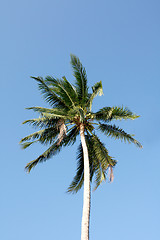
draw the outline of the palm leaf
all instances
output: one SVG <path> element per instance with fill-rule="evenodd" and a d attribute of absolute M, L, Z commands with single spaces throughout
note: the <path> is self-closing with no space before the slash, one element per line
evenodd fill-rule
<path fill-rule="evenodd" d="M 57 123 L 59 119 L 56 119 L 52 117 L 47 116 L 49 117 L 40 117 L 36 119 L 30 119 L 23 122 L 23 124 L 28 124 L 33 126 L 34 127 L 38 128 L 49 127 L 57 125 Z"/>
<path fill-rule="evenodd" d="M 50 158 L 54 155 L 58 153 L 59 153 L 60 150 L 62 146 L 67 146 L 74 143 L 76 140 L 76 138 L 79 133 L 79 132 L 77 129 L 77 127 L 72 128 L 74 129 L 68 131 L 67 135 L 60 141 L 59 142 L 59 138 L 52 144 L 50 148 L 49 148 L 42 154 L 36 159 L 28 163 L 25 168 L 27 171 L 28 172 L 39 163 L 42 162 L 43 162 Z M 53 140 L 53 137 L 55 140 L 55 137 L 59 134 L 58 129 L 59 128 L 55 129 L 54 127 L 55 132 L 50 129 L 44 129 L 43 134 L 39 136 L 39 140 L 41 143 L 45 143 L 49 142 L 51 144 Z M 28 138 L 33 137 L 34 134 L 30 135 L 29 134 Z M 27 137 L 21 140 L 22 142 L 26 140 L 25 139 L 27 140 Z M 28 146 L 25 147 L 29 147 L 29 143 L 27 141 L 26 146 L 28 143 Z M 37 133 L 36 132 L 34 137 L 36 138 L 36 134 L 39 134 Z"/>
<path fill-rule="evenodd" d="M 83 185 L 84 181 L 84 163 L 83 150 L 81 142 L 80 144 L 77 151 L 77 167 L 76 174 L 67 191 L 69 193 L 76 193 L 80 190 Z M 92 153 L 91 144 L 90 144 L 88 136 L 86 134 L 85 139 L 86 137 L 86 142 L 88 149 L 89 156 L 90 172 L 90 181 L 92 181 L 93 173 L 94 175 L 93 164 L 93 157 L 94 157 Z"/>
<path fill-rule="evenodd" d="M 89 134 L 85 136 L 86 142 L 88 149 L 90 168 L 90 182 L 95 174 L 95 188 L 94 190 L 98 188 L 102 181 L 106 179 L 107 170 L 112 167 L 116 165 L 116 161 L 112 159 L 109 155 L 107 150 L 104 146 L 100 141 L 97 136 L 90 136 Z M 83 151 L 82 146 L 80 143 L 77 153 L 78 153 L 77 158 L 77 167 L 76 174 L 68 189 L 67 193 L 76 193 L 80 190 L 83 185 L 84 179 L 84 174 L 83 155 Z"/>
<path fill-rule="evenodd" d="M 64 109 L 68 108 L 65 103 L 65 101 L 63 101 L 60 97 L 59 98 L 56 94 L 45 82 L 42 77 L 30 77 L 34 79 L 38 82 L 39 88 L 45 99 L 50 105 L 51 103 L 51 106 L 60 108 Z"/>
<path fill-rule="evenodd" d="M 68 193 L 77 193 L 81 188 L 83 184 L 84 180 L 84 171 L 83 156 L 83 151 L 81 143 L 78 148 L 77 154 L 78 152 L 77 159 L 77 167 L 76 174 L 73 180 L 67 190 Z"/>
<path fill-rule="evenodd" d="M 77 94 L 78 94 L 79 104 L 83 107 L 87 100 L 88 93 L 87 80 L 86 70 L 85 69 L 81 63 L 78 57 L 75 57 L 77 56 L 71 54 L 71 63 L 73 70 L 74 76 L 76 81 L 75 83 Z"/>
<path fill-rule="evenodd" d="M 125 108 L 121 107 L 114 107 L 112 113 L 111 119 L 116 120 L 120 120 L 124 119 L 125 120 L 129 119 L 133 120 L 141 116 L 135 114 L 132 112 L 126 107 Z"/>
<path fill-rule="evenodd" d="M 102 82 L 100 81 L 101 82 L 97 82 L 92 88 L 93 93 L 90 95 L 87 105 L 87 108 L 89 105 L 89 111 L 91 111 L 93 99 L 98 95 L 101 96 L 103 93 Z"/>
<path fill-rule="evenodd" d="M 53 126 L 55 127 L 52 127 L 44 129 L 44 130 L 41 134 L 38 140 L 39 140 L 40 143 L 45 144 L 49 144 L 47 143 L 52 144 L 55 140 L 56 138 L 57 140 L 59 133 L 59 128 L 58 130 L 57 126 Z"/>
<path fill-rule="evenodd" d="M 55 142 L 55 143 L 50 146 L 47 150 L 36 159 L 30 162 L 26 165 L 25 170 L 29 173 L 33 167 L 34 167 L 38 164 L 44 162 L 49 159 L 54 155 L 55 155 L 60 152 L 61 146 L 62 148 L 62 144 L 59 144 L 58 146 L 58 141 Z"/>
<path fill-rule="evenodd" d="M 139 117 L 139 116 L 131 112 L 128 108 L 118 107 L 104 107 L 94 114 L 93 113 L 94 119 L 99 120 L 101 120 L 105 122 L 113 120 L 120 120 L 124 119 L 125 120 L 129 119 L 133 120 Z"/>
<path fill-rule="evenodd" d="M 24 149 L 28 148 L 29 146 L 38 141 L 31 141 L 33 142 L 29 142 L 21 143 L 21 148 Z"/>
<path fill-rule="evenodd" d="M 27 136 L 21 139 L 20 144 L 25 141 L 29 141 L 28 140 L 40 138 L 41 134 L 46 130 L 44 129 L 39 131 L 38 131 Z"/>
<path fill-rule="evenodd" d="M 90 148 L 92 152 L 89 154 L 92 155 L 93 163 L 93 174 L 95 174 L 95 186 L 94 190 L 96 190 L 103 180 L 106 180 L 107 176 L 106 176 L 108 168 L 116 165 L 117 161 L 115 160 L 110 156 L 109 157 L 108 151 L 105 147 L 104 145 L 96 135 L 93 135 L 90 139 Z"/>
<path fill-rule="evenodd" d="M 98 129 L 102 131 L 105 135 L 113 137 L 116 139 L 120 139 L 126 142 L 126 141 L 130 143 L 131 143 L 131 142 L 135 144 L 139 147 L 142 148 L 142 146 L 137 140 L 132 137 L 134 136 L 127 133 L 122 129 L 118 127 L 117 127 L 114 125 L 103 124 L 99 124 L 99 125 Z"/>
<path fill-rule="evenodd" d="M 96 120 L 109 121 L 109 118 L 110 120 L 112 115 L 113 109 L 114 108 L 109 107 L 105 107 L 101 109 L 97 112 L 96 113 L 92 113 L 92 117 Z"/>
<path fill-rule="evenodd" d="M 68 92 L 69 93 L 71 98 L 74 103 L 74 105 L 78 103 L 78 95 L 76 90 L 74 86 L 71 84 L 70 83 L 66 78 L 65 76 L 62 77 L 63 81 L 63 84 L 65 88 Z"/>
<path fill-rule="evenodd" d="M 67 116 L 68 111 L 63 109 L 64 110 L 55 108 L 51 109 L 40 107 L 28 107 L 30 108 L 26 108 L 26 109 L 35 111 L 36 112 L 42 113 L 43 116 L 55 118 L 62 118 L 66 119 L 69 118 L 69 115 Z"/>
<path fill-rule="evenodd" d="M 71 84 L 70 84 L 64 76 L 61 81 L 61 79 L 56 79 L 52 77 L 48 77 L 50 76 L 46 77 L 45 82 L 49 84 L 50 84 L 51 89 L 63 100 L 68 107 L 74 107 L 75 105 L 76 96 L 77 96 L 75 91 Z"/>
<path fill-rule="evenodd" d="M 63 141 L 64 146 L 74 145 L 73 144 L 75 143 L 76 139 L 79 134 L 79 130 L 76 125 L 75 127 L 74 125 L 74 127 L 70 129 L 67 131 L 67 135 L 65 137 Z"/>

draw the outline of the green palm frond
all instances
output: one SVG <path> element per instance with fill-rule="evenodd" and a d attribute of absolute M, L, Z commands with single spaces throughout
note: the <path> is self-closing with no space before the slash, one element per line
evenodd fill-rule
<path fill-rule="evenodd" d="M 27 172 L 31 172 L 29 171 L 38 164 L 38 163 L 43 162 L 50 158 L 54 155 L 58 153 L 59 153 L 60 150 L 62 146 L 66 146 L 74 143 L 78 134 L 79 134 L 79 131 L 77 131 L 77 127 L 75 127 L 71 130 L 67 132 L 69 133 L 64 138 L 59 144 L 59 139 L 58 139 L 52 144 L 50 148 L 49 148 L 42 154 L 36 159 L 28 163 L 25 168 Z M 34 133 L 22 139 L 21 142 L 21 144 L 24 149 L 30 145 L 34 142 L 36 142 L 36 141 L 23 143 L 22 142 L 25 141 L 36 138 L 40 138 L 37 141 L 42 142 L 40 143 L 45 143 L 49 142 L 51 144 L 53 140 L 53 137 L 55 140 L 55 138 L 58 134 L 59 133 L 57 128 L 51 129 L 51 128 L 49 129 L 45 129 L 41 131 Z M 53 130 L 55 131 L 52 131 Z"/>
<path fill-rule="evenodd" d="M 106 180 L 108 170 L 116 165 L 117 161 L 113 159 L 113 158 L 109 156 L 108 151 L 103 144 L 96 135 L 92 136 L 89 135 L 89 134 L 85 136 L 86 142 L 88 149 L 90 168 L 90 182 L 95 174 L 95 186 L 94 190 L 96 190 L 103 180 Z M 75 176 L 68 189 L 68 193 L 76 193 L 80 190 L 83 185 L 84 177 L 83 153 L 82 145 L 80 144 L 78 148 L 77 165 L 76 175 Z"/>
<path fill-rule="evenodd" d="M 108 151 L 105 147 L 105 146 L 95 134 L 91 137 L 91 141 L 90 145 L 93 146 L 94 156 L 95 156 L 100 160 L 102 167 L 103 170 L 107 169 L 108 165 L 115 166 L 117 162 L 118 161 L 114 160 L 110 155 L 109 157 Z"/>
<path fill-rule="evenodd" d="M 74 89 L 70 83 L 69 83 L 65 77 L 63 77 L 61 81 L 61 79 L 56 79 L 52 77 L 48 76 L 47 78 L 46 76 L 45 82 L 50 84 L 52 90 L 62 99 L 63 99 L 63 100 L 68 107 L 74 107 L 75 105 L 75 101 L 74 101 L 77 96 L 77 95 Z"/>
<path fill-rule="evenodd" d="M 60 152 L 61 148 L 62 148 L 62 144 L 58 144 L 58 141 L 55 142 L 55 143 L 50 146 L 47 150 L 36 159 L 30 162 L 26 165 L 25 170 L 29 173 L 33 167 L 34 168 L 37 164 L 44 162 L 49 159 L 53 156 Z"/>
<path fill-rule="evenodd" d="M 57 96 L 56 91 L 54 91 L 48 86 L 47 85 L 43 79 L 42 77 L 30 77 L 36 80 L 38 82 L 39 88 L 45 99 L 52 107 L 56 107 L 64 109 L 68 108 L 68 106 L 66 105 L 64 100 Z"/>
<path fill-rule="evenodd" d="M 44 129 L 44 130 L 41 134 L 39 138 L 39 142 L 43 144 L 49 144 L 47 143 L 51 144 L 57 139 L 59 132 L 58 128 L 56 127 L 52 127 L 48 128 Z"/>
<path fill-rule="evenodd" d="M 76 174 L 67 191 L 69 193 L 73 193 L 73 194 L 78 192 L 82 187 L 84 182 L 84 159 L 82 146 L 81 142 L 79 146 L 78 145 L 77 156 L 77 167 Z M 89 155 L 90 173 L 90 181 L 92 181 L 93 176 L 94 172 L 93 165 L 94 154 L 93 156 L 90 140 L 90 139 L 86 134 L 85 139 L 86 137 L 86 142 L 88 149 Z"/>
<path fill-rule="evenodd" d="M 33 126 L 34 127 L 38 128 L 49 127 L 56 126 L 59 119 L 56 118 L 56 119 L 50 116 L 51 117 L 40 117 L 36 119 L 30 119 L 23 122 L 23 124 L 28 124 Z"/>
<path fill-rule="evenodd" d="M 92 115 L 94 119 L 99 121 L 100 120 L 105 121 L 109 121 L 109 118 L 110 120 L 112 115 L 113 109 L 114 108 L 109 107 L 105 107 L 101 109 L 97 112 L 96 113 L 92 113 Z"/>
<path fill-rule="evenodd" d="M 25 142 L 21 143 L 21 148 L 24 149 L 28 148 L 29 146 L 36 142 L 37 142 L 37 140 L 35 141 L 29 142 L 27 142 L 23 143 Z"/>
<path fill-rule="evenodd" d="M 102 131 L 105 135 L 113 137 L 116 139 L 120 139 L 126 142 L 132 143 L 131 142 L 135 144 L 139 147 L 142 148 L 142 146 L 137 140 L 132 137 L 134 136 L 127 133 L 122 129 L 118 127 L 114 126 L 116 125 L 103 124 L 99 124 L 99 125 L 98 129 Z"/>
<path fill-rule="evenodd" d="M 74 125 L 74 127 L 70 129 L 67 131 L 67 135 L 65 137 L 63 141 L 64 142 L 64 146 L 74 145 L 73 144 L 75 143 L 76 139 L 79 134 L 79 130 L 76 125 L 75 127 Z"/>
<path fill-rule="evenodd" d="M 126 107 L 125 108 L 121 107 L 114 107 L 113 110 L 111 118 L 115 120 L 120 120 L 124 119 L 125 120 L 129 119 L 133 120 L 141 116 L 135 114 L 132 112 Z"/>
<path fill-rule="evenodd" d="M 108 151 L 105 147 L 104 145 L 96 135 L 92 135 L 94 136 L 90 137 L 90 147 L 91 151 L 89 156 L 92 156 L 93 166 L 93 174 L 95 174 L 95 186 L 94 190 L 96 190 L 103 180 L 106 180 L 107 176 L 106 176 L 108 168 L 110 167 L 114 167 L 116 165 L 117 161 L 115 160 L 110 156 L 109 157 Z"/>
<path fill-rule="evenodd" d="M 105 122 L 113 120 L 120 120 L 124 119 L 125 120 L 129 119 L 133 120 L 139 117 L 139 116 L 133 113 L 127 108 L 125 107 L 126 108 L 120 107 L 104 107 L 94 114 L 93 115 L 96 120 L 101 120 Z"/>
<path fill-rule="evenodd" d="M 75 103 L 73 105 L 77 104 L 78 102 L 78 95 L 76 90 L 74 86 L 71 84 L 70 83 L 66 78 L 65 76 L 62 77 L 63 81 L 63 84 L 65 88 L 68 92 L 69 93 L 71 98 L 73 99 L 71 100 Z"/>
<path fill-rule="evenodd" d="M 28 107 L 30 108 L 26 108 L 26 109 L 35 111 L 36 112 L 42 113 L 43 116 L 55 118 L 63 118 L 65 119 L 69 118 L 69 115 L 67 115 L 68 111 L 64 109 L 62 110 L 63 109 L 58 109 L 54 108 L 52 109 L 40 107 Z"/>
<path fill-rule="evenodd" d="M 83 151 L 81 143 L 78 148 L 77 154 L 78 152 L 77 159 L 77 167 L 76 174 L 73 180 L 67 190 L 68 193 L 77 193 L 81 188 L 83 184 L 84 180 L 84 171 L 83 156 Z"/>
<path fill-rule="evenodd" d="M 85 125 L 86 130 L 89 130 L 87 131 L 92 132 L 94 129 L 92 122 L 86 122 Z"/>
<path fill-rule="evenodd" d="M 40 130 L 25 137 L 21 139 L 20 144 L 25 141 L 32 140 L 32 139 L 36 139 L 41 138 L 39 137 L 43 134 L 41 133 L 44 133 L 45 129 L 41 130 Z"/>
<path fill-rule="evenodd" d="M 71 54 L 71 63 L 73 70 L 74 76 L 76 81 L 75 83 L 76 89 L 78 96 L 79 103 L 83 108 L 85 104 L 86 103 L 88 94 L 87 77 L 85 68 L 84 68 L 79 59 L 79 58 L 74 55 Z"/>
<path fill-rule="evenodd" d="M 46 76 L 44 80 L 45 84 L 47 84 L 48 87 L 53 90 L 55 86 L 56 87 L 58 85 L 58 81 L 56 77 L 55 79 L 53 76 Z"/>
<path fill-rule="evenodd" d="M 97 82 L 92 88 L 93 93 L 91 94 L 87 103 L 87 107 L 89 107 L 89 111 L 91 111 L 93 99 L 98 95 L 101 96 L 103 93 L 102 82 L 100 81 L 101 82 Z"/>
<path fill-rule="evenodd" d="M 59 131 L 57 127 L 48 127 L 50 128 L 46 128 L 42 130 L 40 130 L 25 137 L 21 139 L 20 143 L 22 148 L 24 149 L 30 146 L 32 143 L 39 142 L 43 144 L 53 143 L 57 137 L 59 133 Z M 36 139 L 36 141 L 31 141 L 33 140 Z M 30 141 L 30 142 L 27 141 Z"/>

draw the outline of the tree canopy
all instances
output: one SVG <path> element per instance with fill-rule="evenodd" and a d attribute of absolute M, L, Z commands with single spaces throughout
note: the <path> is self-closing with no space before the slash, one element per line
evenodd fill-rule
<path fill-rule="evenodd" d="M 114 124 L 110 124 L 114 120 L 125 120 L 129 119 L 133 120 L 139 117 L 139 116 L 133 113 L 127 108 L 115 106 L 113 107 L 105 107 L 95 112 L 92 111 L 92 104 L 95 97 L 103 95 L 102 82 L 97 82 L 92 88 L 91 93 L 89 90 L 86 71 L 77 56 L 71 54 L 71 64 L 75 81 L 72 85 L 64 76 L 60 79 L 49 76 L 44 78 L 40 77 L 31 77 L 37 81 L 39 89 L 45 100 L 50 106 L 50 108 L 38 107 L 30 107 L 29 109 L 39 113 L 39 117 L 37 118 L 24 121 L 23 124 L 28 124 L 39 130 L 23 138 L 22 138 L 20 142 L 23 149 L 27 148 L 32 144 L 38 142 L 45 145 L 49 145 L 46 151 L 39 156 L 34 160 L 28 163 L 25 168 L 28 173 L 29 171 L 39 163 L 44 162 L 54 156 L 61 151 L 62 147 L 73 145 L 76 141 L 77 136 L 80 134 L 80 124 L 83 122 L 86 142 L 88 149 L 90 168 L 90 181 L 95 180 L 95 189 L 100 185 L 102 181 L 106 179 L 109 171 L 109 180 L 113 181 L 113 168 L 116 165 L 117 161 L 109 155 L 108 151 L 104 144 L 97 135 L 97 130 L 108 137 L 111 137 L 125 142 L 132 143 L 141 148 L 142 146 L 132 135 L 125 132 L 125 131 Z M 77 167 L 76 174 L 68 189 L 68 192 L 76 193 L 82 187 L 84 178 L 83 151 L 81 142 L 77 151 Z"/>

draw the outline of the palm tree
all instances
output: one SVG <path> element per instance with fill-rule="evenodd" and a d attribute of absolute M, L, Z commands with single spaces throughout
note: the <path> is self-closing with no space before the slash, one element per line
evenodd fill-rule
<path fill-rule="evenodd" d="M 94 98 L 98 95 L 102 95 L 103 93 L 101 81 L 96 83 L 92 88 L 92 93 L 88 93 L 87 77 L 85 69 L 78 58 L 71 54 L 71 63 L 73 70 L 73 74 L 75 78 L 75 85 L 70 84 L 66 78 L 59 79 L 49 76 L 44 79 L 41 77 L 31 77 L 38 82 L 39 88 L 45 100 L 50 104 L 51 108 L 35 107 L 27 108 L 34 110 L 40 114 L 39 118 L 28 120 L 24 122 L 36 127 L 40 130 L 21 139 L 20 143 L 24 149 L 36 142 L 40 142 L 42 144 L 49 144 L 49 148 L 36 159 L 28 163 L 25 168 L 28 173 L 29 171 L 39 163 L 44 162 L 58 153 L 59 153 L 62 148 L 74 144 L 78 135 L 80 134 L 81 141 L 78 148 L 77 163 L 77 169 L 76 174 L 68 189 L 68 193 L 77 193 L 84 183 L 84 190 L 83 209 L 81 231 L 81 240 L 88 240 L 89 238 L 90 201 L 90 184 L 94 177 L 95 181 L 95 190 L 100 185 L 103 180 L 106 180 L 109 171 L 109 180 L 113 182 L 113 168 L 116 164 L 117 161 L 110 156 L 105 146 L 100 140 L 96 133 L 96 129 L 102 132 L 107 136 L 133 143 L 142 148 L 141 144 L 130 135 L 120 128 L 110 124 L 111 120 L 132 119 L 136 119 L 138 116 L 126 108 L 122 107 L 105 107 L 96 112 L 92 112 L 92 103 Z"/>

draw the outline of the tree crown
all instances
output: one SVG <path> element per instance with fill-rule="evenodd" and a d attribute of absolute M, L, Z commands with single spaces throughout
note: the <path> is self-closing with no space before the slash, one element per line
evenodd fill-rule
<path fill-rule="evenodd" d="M 37 81 L 39 89 L 45 100 L 52 108 L 34 107 L 27 108 L 39 113 L 39 118 L 27 120 L 23 123 L 27 123 L 41 130 L 39 130 L 21 139 L 20 143 L 23 149 L 28 147 L 35 142 L 39 142 L 42 144 L 50 144 L 49 148 L 36 159 L 28 163 L 25 168 L 28 172 L 39 163 L 45 161 L 60 152 L 61 148 L 65 146 L 73 145 L 75 142 L 80 130 L 80 126 L 82 123 L 84 127 L 85 137 L 89 153 L 90 169 L 90 174 L 91 182 L 94 176 L 95 178 L 95 190 L 101 183 L 101 182 L 107 178 L 107 172 L 109 172 L 109 177 L 110 181 L 113 181 L 113 167 L 116 165 L 117 161 L 112 158 L 108 153 L 109 152 L 96 134 L 96 131 L 100 131 L 107 136 L 127 142 L 136 144 L 140 149 L 142 146 L 138 141 L 133 138 L 133 135 L 127 133 L 122 129 L 109 123 L 113 120 L 131 119 L 133 120 L 139 117 L 139 116 L 131 112 L 128 108 L 120 107 L 105 107 L 96 112 L 92 112 L 92 104 L 94 99 L 97 95 L 101 96 L 103 94 L 102 83 L 101 81 L 96 83 L 92 88 L 92 92 L 89 94 L 89 90 L 86 71 L 78 57 L 71 55 L 71 63 L 75 79 L 75 83 L 73 86 L 64 76 L 60 79 L 48 76 L 44 79 L 41 77 L 31 77 Z M 83 151 L 81 143 L 79 144 L 77 156 L 77 171 L 73 180 L 68 189 L 68 192 L 76 193 L 81 188 L 83 184 L 84 171 L 83 166 Z"/>

